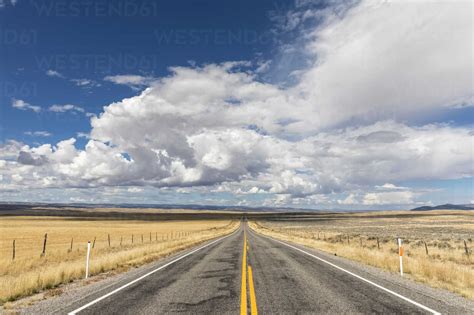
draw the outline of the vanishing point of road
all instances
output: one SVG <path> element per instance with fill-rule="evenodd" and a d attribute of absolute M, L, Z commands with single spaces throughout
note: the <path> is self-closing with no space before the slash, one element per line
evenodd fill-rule
<path fill-rule="evenodd" d="M 57 313 L 82 314 L 166 314 L 173 313 L 196 314 L 344 314 L 350 313 L 409 314 L 434 314 L 451 311 L 442 301 L 403 286 L 375 276 L 344 262 L 330 255 L 326 255 L 301 246 L 275 240 L 252 231 L 244 221 L 238 230 L 227 236 L 211 241 L 170 258 L 158 262 L 133 278 L 113 284 L 75 300 L 68 305 L 63 305 Z"/>

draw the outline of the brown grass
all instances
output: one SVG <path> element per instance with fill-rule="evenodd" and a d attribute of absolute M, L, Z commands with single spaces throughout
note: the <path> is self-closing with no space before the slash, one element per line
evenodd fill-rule
<path fill-rule="evenodd" d="M 351 214 L 335 215 L 309 221 L 261 221 L 249 223 L 251 227 L 260 233 L 284 240 L 291 241 L 377 267 L 394 272 L 399 272 L 398 251 L 396 240 L 398 236 L 403 239 L 404 255 L 404 272 L 408 277 L 434 287 L 446 289 L 474 300 L 474 269 L 472 253 L 474 225 L 474 213 L 462 211 L 424 213 L 421 215 L 405 212 L 373 214 Z M 467 242 L 469 256 L 465 253 L 464 241 Z M 426 255 L 425 243 L 428 250 Z M 377 238 L 380 246 L 378 249 Z"/>
<path fill-rule="evenodd" d="M 116 270 L 120 271 L 152 261 L 219 236 L 227 234 L 238 228 L 238 222 L 226 220 L 146 222 L 148 221 L 100 220 L 74 219 L 51 217 L 2 217 L 0 224 L 0 291 L 0 304 L 55 287 L 84 277 L 87 242 L 96 239 L 91 255 L 90 266 L 90 274 L 94 275 L 107 271 Z M 48 234 L 45 257 L 41 256 L 45 232 Z M 12 245 L 14 239 L 16 243 L 16 258 L 12 261 Z M 73 250 L 69 249 L 73 238 Z M 109 248 L 108 234 L 111 240 Z"/>

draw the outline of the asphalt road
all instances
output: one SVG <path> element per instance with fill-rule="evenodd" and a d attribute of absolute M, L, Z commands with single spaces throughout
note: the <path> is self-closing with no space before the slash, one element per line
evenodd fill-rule
<path fill-rule="evenodd" d="M 250 230 L 245 224 L 238 231 L 227 237 L 208 244 L 203 248 L 187 252 L 185 257 L 177 256 L 178 261 L 171 260 L 136 278 L 134 283 L 121 283 L 68 305 L 63 311 L 81 314 L 160 314 L 173 313 L 196 314 L 253 314 L 257 312 L 263 314 L 364 313 L 405 314 L 432 313 L 436 311 L 457 313 L 442 302 L 419 292 L 412 292 L 409 288 L 380 279 L 337 261 L 331 261 L 329 255 L 323 257 L 324 261 L 313 257 L 316 253 L 299 246 L 292 247 L 260 235 Z"/>

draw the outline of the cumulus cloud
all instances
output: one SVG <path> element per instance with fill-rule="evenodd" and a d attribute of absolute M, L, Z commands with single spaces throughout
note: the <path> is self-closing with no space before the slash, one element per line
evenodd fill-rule
<path fill-rule="evenodd" d="M 415 202 L 416 193 L 396 184 L 410 180 L 455 179 L 474 176 L 472 146 L 474 134 L 471 127 L 436 124 L 415 125 L 413 117 L 432 114 L 447 106 L 469 101 L 472 96 L 471 18 L 465 4 L 368 2 L 363 1 L 339 15 L 328 9 L 323 13 L 309 11 L 306 16 L 295 15 L 286 30 L 297 29 L 316 16 L 324 22 L 306 34 L 305 50 L 312 61 L 305 69 L 294 72 L 295 84 L 288 86 L 260 81 L 258 68 L 248 62 L 230 62 L 188 67 L 172 67 L 168 76 L 148 82 L 148 78 L 128 75 L 105 77 L 106 81 L 134 86 L 148 86 L 137 95 L 105 106 L 101 114 L 91 118 L 91 128 L 85 149 L 76 149 L 75 138 L 37 147 L 8 143 L 0 151 L 10 152 L 16 148 L 16 159 L 7 161 L 8 170 L 1 174 L 8 180 L 9 189 L 20 184 L 30 187 L 51 187 L 152 186 L 160 188 L 210 186 L 209 190 L 247 195 L 259 194 L 271 196 L 264 203 L 275 205 L 329 202 L 328 196 L 339 194 L 335 203 L 342 205 L 360 204 L 368 206 L 387 205 L 407 205 Z M 74 105 L 56 105 L 54 112 L 79 111 Z"/>
<path fill-rule="evenodd" d="M 449 106 L 456 106 L 460 104 L 473 104 L 472 73 L 473 66 L 472 51 L 472 2 L 457 2 L 387 1 L 383 2 L 361 1 L 358 5 L 352 6 L 341 15 L 339 11 L 326 15 L 323 23 L 313 30 L 309 29 L 305 34 L 305 51 L 316 58 L 309 70 L 303 71 L 297 88 L 313 104 L 317 104 L 311 113 L 313 123 L 322 127 L 333 126 L 351 121 L 369 122 L 387 118 L 409 120 L 419 116 L 431 115 Z"/>
<path fill-rule="evenodd" d="M 359 204 L 359 200 L 358 200 L 356 195 L 354 193 L 350 193 L 346 198 L 338 200 L 337 203 L 341 205 L 350 205 Z"/>
<path fill-rule="evenodd" d="M 33 111 L 37 113 L 41 111 L 41 107 L 39 106 L 32 105 L 28 103 L 23 100 L 17 99 L 13 99 L 12 102 L 12 107 L 21 110 L 29 110 Z"/>
<path fill-rule="evenodd" d="M 409 205 L 414 203 L 414 194 L 409 191 L 402 191 L 398 192 L 388 192 L 368 193 L 364 196 L 363 201 L 363 205 Z"/>

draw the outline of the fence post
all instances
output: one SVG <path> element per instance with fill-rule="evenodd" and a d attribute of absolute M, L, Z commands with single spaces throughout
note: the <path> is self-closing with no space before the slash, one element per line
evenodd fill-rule
<path fill-rule="evenodd" d="M 41 256 L 45 256 L 46 247 L 47 241 L 47 233 L 45 233 L 44 239 L 43 248 Z"/>
<path fill-rule="evenodd" d="M 96 237 L 94 237 L 93 244 L 92 243 L 92 248 L 96 247 L 95 246 L 96 241 Z"/>
<path fill-rule="evenodd" d="M 73 246 L 73 236 L 71 239 L 70 249 L 69 252 L 72 252 Z"/>
<path fill-rule="evenodd" d="M 15 245 L 16 241 L 14 239 L 13 241 L 13 247 L 12 260 L 16 259 L 15 258 L 16 252 L 16 247 L 15 249 L 16 245 L 15 247 L 16 243 Z"/>
<path fill-rule="evenodd" d="M 464 242 L 464 247 L 466 255 L 469 257 L 469 250 L 467 246 L 467 244 L 465 240 L 463 240 Z"/>
<path fill-rule="evenodd" d="M 429 256 L 428 248 L 426 243 L 427 242 L 423 241 L 425 248 L 426 255 Z"/>
<path fill-rule="evenodd" d="M 110 234 L 108 234 L 108 245 L 110 248 L 111 243 L 110 245 L 111 242 L 110 241 Z"/>
<path fill-rule="evenodd" d="M 90 255 L 91 245 L 89 240 L 87 246 L 86 264 L 85 279 L 87 279 L 89 275 L 89 263 Z"/>
<path fill-rule="evenodd" d="M 132 238 L 131 239 L 133 245 L 134 242 L 134 235 L 132 233 Z"/>
<path fill-rule="evenodd" d="M 377 236 L 376 240 L 377 238 L 377 246 L 379 250 L 380 248 L 379 238 Z"/>
<path fill-rule="evenodd" d="M 142 244 L 144 242 L 143 237 L 143 233 L 141 236 Z"/>
<path fill-rule="evenodd" d="M 402 260 L 403 254 L 402 239 L 400 238 L 398 238 L 399 255 L 400 267 L 400 273 L 402 277 L 403 275 L 403 262 Z"/>
<path fill-rule="evenodd" d="M 120 242 L 120 246 L 122 246 L 123 236 L 121 236 Z"/>
<path fill-rule="evenodd" d="M 150 231 L 149 238 L 150 244 L 152 241 L 152 234 Z"/>

